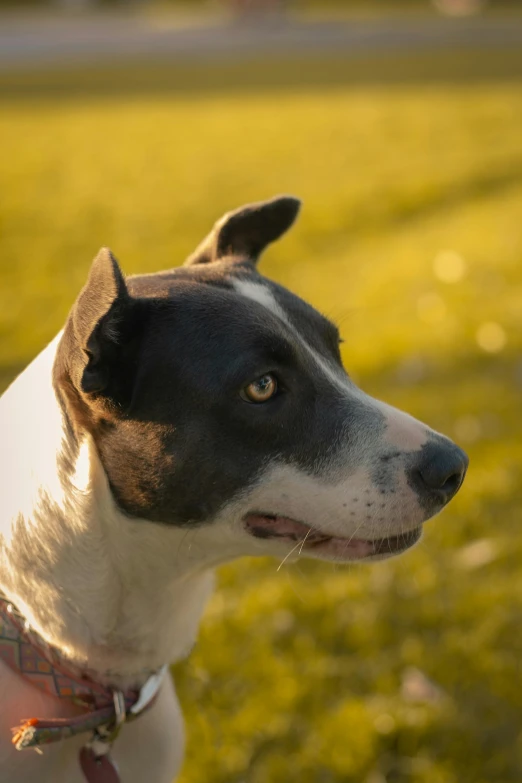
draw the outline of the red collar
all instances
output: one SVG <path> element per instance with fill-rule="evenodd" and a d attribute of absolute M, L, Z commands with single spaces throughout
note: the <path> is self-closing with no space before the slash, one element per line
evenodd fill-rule
<path fill-rule="evenodd" d="M 125 691 L 99 684 L 93 677 L 91 672 L 84 671 L 65 661 L 61 654 L 32 629 L 15 607 L 6 597 L 0 594 L 0 659 L 34 686 L 56 698 L 67 699 L 84 708 L 85 712 L 77 717 L 46 720 L 32 718 L 14 730 L 13 742 L 18 750 L 50 743 L 86 732 L 92 734 L 89 748 L 98 747 L 94 755 L 101 756 L 107 753 L 123 721 L 134 719 L 152 705 L 157 695 L 166 666 L 150 675 L 141 689 L 129 689 Z"/>

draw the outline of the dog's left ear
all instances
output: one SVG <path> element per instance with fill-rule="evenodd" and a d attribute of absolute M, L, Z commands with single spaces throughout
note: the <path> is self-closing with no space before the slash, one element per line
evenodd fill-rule
<path fill-rule="evenodd" d="M 212 231 L 187 260 L 184 265 L 193 265 L 210 263 L 227 257 L 256 261 L 267 245 L 276 240 L 289 229 L 297 217 L 301 204 L 300 200 L 291 196 L 280 196 L 267 201 L 247 205 L 224 215 L 215 225 Z"/>

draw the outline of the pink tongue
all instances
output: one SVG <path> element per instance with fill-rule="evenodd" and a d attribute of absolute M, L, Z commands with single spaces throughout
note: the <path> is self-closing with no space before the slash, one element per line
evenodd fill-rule
<path fill-rule="evenodd" d="M 307 542 L 326 540 L 331 536 L 322 535 L 320 531 L 316 531 L 303 524 L 288 518 L 282 517 L 278 517 L 274 518 L 260 515 L 249 515 L 245 520 L 247 528 L 256 536 L 260 538 L 281 537 L 290 538 L 296 540 L 301 540 L 305 538 Z"/>
<path fill-rule="evenodd" d="M 245 526 L 256 538 L 282 538 L 304 543 L 305 548 L 308 544 L 314 544 L 321 547 L 321 551 L 327 551 L 331 555 L 336 555 L 343 559 L 348 556 L 353 559 L 359 559 L 375 554 L 375 544 L 369 541 L 353 538 L 345 539 L 323 534 L 319 531 L 291 519 L 283 517 L 271 517 L 255 514 L 245 517 Z"/>

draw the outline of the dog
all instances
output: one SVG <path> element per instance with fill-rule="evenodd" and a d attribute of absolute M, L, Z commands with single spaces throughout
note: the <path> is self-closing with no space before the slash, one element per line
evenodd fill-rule
<path fill-rule="evenodd" d="M 243 555 L 300 556 L 339 563 L 377 561 L 405 551 L 420 539 L 423 523 L 441 510 L 460 488 L 467 469 L 467 456 L 454 443 L 410 416 L 364 394 L 343 370 L 336 326 L 287 289 L 261 276 L 256 265 L 261 252 L 293 224 L 301 204 L 296 198 L 282 196 L 227 213 L 183 266 L 164 272 L 125 278 L 110 251 L 102 248 L 60 334 L 11 385 L 0 401 L 2 444 L 0 543 L 0 590 L 25 623 L 65 664 L 84 670 L 106 689 L 141 688 L 146 679 L 190 653 L 213 582 L 213 568 Z M 86 736 L 74 736 L 46 746 L 41 753 L 13 748 L 10 729 L 30 717 L 68 720 L 84 713 L 74 701 L 50 696 L 0 661 L 0 777 L 3 783 L 78 783 L 93 780 L 78 762 Z M 171 679 L 164 676 L 152 707 L 122 729 L 109 756 L 123 783 L 172 783 L 183 759 L 183 722 Z"/>

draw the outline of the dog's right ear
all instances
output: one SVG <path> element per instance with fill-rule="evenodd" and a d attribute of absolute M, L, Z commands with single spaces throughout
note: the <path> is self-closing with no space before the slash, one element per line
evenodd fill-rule
<path fill-rule="evenodd" d="M 120 342 L 125 315 L 129 302 L 129 296 L 123 275 L 116 260 L 108 248 L 102 248 L 92 263 L 88 279 L 75 304 L 72 314 L 73 331 L 86 360 L 81 377 L 81 391 L 86 392 L 101 392 L 106 388 L 109 378 L 109 359 Z"/>
<path fill-rule="evenodd" d="M 72 309 L 64 337 L 68 375 L 77 390 L 87 395 L 106 392 L 111 382 L 111 370 L 122 348 L 129 321 L 130 299 L 124 277 L 116 260 L 108 248 L 102 248 L 92 263 L 87 283 L 80 293 Z"/>

